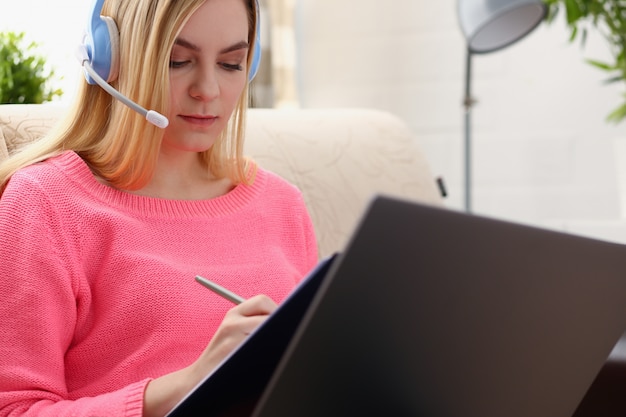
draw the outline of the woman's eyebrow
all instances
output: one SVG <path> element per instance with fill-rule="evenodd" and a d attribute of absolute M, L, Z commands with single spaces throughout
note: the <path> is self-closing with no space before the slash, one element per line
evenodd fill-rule
<path fill-rule="evenodd" d="M 195 51 L 199 51 L 200 47 L 194 44 L 193 43 L 182 38 L 176 38 L 174 44 Z"/>
<path fill-rule="evenodd" d="M 221 50 L 219 54 L 223 54 L 231 52 L 242 49 L 246 49 L 250 47 L 247 41 L 241 41 L 236 43 Z M 183 38 L 177 38 L 175 41 L 175 45 L 176 45 L 195 51 L 200 51 L 201 49 L 199 46 Z"/>
<path fill-rule="evenodd" d="M 242 49 L 246 49 L 250 48 L 248 42 L 244 41 L 240 41 L 240 42 L 234 44 L 220 51 L 220 53 L 224 54 L 227 53 Z"/>

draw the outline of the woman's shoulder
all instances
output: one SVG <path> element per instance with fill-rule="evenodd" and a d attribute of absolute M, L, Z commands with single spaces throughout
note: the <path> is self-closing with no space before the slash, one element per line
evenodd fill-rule
<path fill-rule="evenodd" d="M 88 175 L 90 171 L 80 157 L 75 153 L 71 151 L 66 151 L 50 157 L 42 161 L 34 163 L 20 169 L 13 174 L 7 188 L 18 186 L 39 186 L 48 189 L 56 187 L 66 187 L 69 178 L 77 177 L 77 181 L 82 182 L 82 178 Z"/>
<path fill-rule="evenodd" d="M 12 177 L 31 178 L 40 178 L 45 179 L 58 176 L 66 176 L 73 173 L 85 175 L 90 172 L 85 163 L 79 155 L 72 151 L 64 151 L 60 153 L 49 157 L 39 162 L 33 163 L 18 170 Z"/>
<path fill-rule="evenodd" d="M 261 185 L 269 192 L 273 192 L 283 193 L 297 197 L 301 196 L 301 191 L 298 186 L 276 173 L 268 170 L 258 165 L 254 183 Z"/>

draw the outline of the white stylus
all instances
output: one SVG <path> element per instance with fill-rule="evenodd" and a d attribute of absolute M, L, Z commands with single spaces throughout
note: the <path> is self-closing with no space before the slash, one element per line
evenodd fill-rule
<path fill-rule="evenodd" d="M 212 291 L 235 304 L 239 304 L 246 300 L 242 297 L 215 283 L 207 279 L 200 276 L 196 276 L 195 278 L 197 282 L 201 284 Z"/>

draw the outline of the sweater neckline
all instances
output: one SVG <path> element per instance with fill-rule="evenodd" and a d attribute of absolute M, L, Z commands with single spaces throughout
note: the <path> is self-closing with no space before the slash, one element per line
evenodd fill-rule
<path fill-rule="evenodd" d="M 265 172 L 258 167 L 254 181 L 251 185 L 239 184 L 224 195 L 209 199 L 201 200 L 179 200 L 142 196 L 114 188 L 99 182 L 93 174 L 85 161 L 75 151 L 66 151 L 52 159 L 52 163 L 61 169 L 74 184 L 85 192 L 112 207 L 143 216 L 154 216 L 171 218 L 190 217 L 222 216 L 231 214 L 239 210 L 255 198 L 260 192 L 266 180 Z"/>

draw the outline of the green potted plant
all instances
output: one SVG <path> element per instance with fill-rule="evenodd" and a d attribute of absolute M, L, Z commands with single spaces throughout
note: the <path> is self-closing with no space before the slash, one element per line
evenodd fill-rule
<path fill-rule="evenodd" d="M 571 32 L 570 41 L 579 41 L 584 45 L 589 30 L 595 30 L 607 41 L 612 58 L 611 62 L 606 62 L 587 58 L 587 62 L 608 74 L 607 83 L 626 83 L 626 3 L 622 0 L 543 0 L 548 6 L 547 22 L 553 22 L 560 11 L 564 14 L 567 25 Z M 624 94 L 623 102 L 607 116 L 607 120 L 617 123 L 623 121 L 626 117 L 626 94 Z"/>
<path fill-rule="evenodd" d="M 63 93 L 61 89 L 51 88 L 50 83 L 54 76 L 54 70 L 47 65 L 44 57 L 37 53 L 38 43 L 32 42 L 27 44 L 24 39 L 24 33 L 0 32 L 0 103 L 22 104 L 31 103 L 38 104 L 49 101 Z"/>

